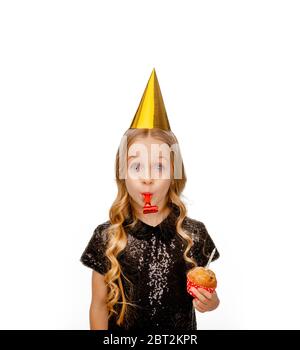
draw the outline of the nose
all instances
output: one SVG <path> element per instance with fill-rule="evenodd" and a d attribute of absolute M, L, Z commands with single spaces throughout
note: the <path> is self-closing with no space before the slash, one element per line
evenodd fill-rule
<path fill-rule="evenodd" d="M 142 179 L 142 183 L 146 185 L 149 185 L 153 183 L 153 179 L 152 179 L 148 177 L 149 178 L 146 178 Z"/>
<path fill-rule="evenodd" d="M 152 184 L 155 181 L 152 179 L 151 172 L 151 168 L 149 165 L 148 168 L 143 168 L 145 169 L 141 172 L 140 177 L 141 180 L 143 184 L 148 185 Z"/>

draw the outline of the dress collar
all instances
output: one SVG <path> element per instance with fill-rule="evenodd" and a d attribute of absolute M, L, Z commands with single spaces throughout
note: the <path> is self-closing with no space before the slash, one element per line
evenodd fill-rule
<path fill-rule="evenodd" d="M 174 237 L 176 233 L 176 222 L 180 212 L 179 208 L 176 204 L 172 203 L 169 206 L 171 210 L 166 218 L 159 224 L 155 226 L 149 225 L 138 219 L 134 227 L 127 226 L 133 222 L 132 213 L 127 217 L 123 223 L 124 228 L 126 232 L 130 234 L 134 237 L 138 239 L 145 240 L 149 240 L 154 235 L 164 241 L 168 241 Z"/>

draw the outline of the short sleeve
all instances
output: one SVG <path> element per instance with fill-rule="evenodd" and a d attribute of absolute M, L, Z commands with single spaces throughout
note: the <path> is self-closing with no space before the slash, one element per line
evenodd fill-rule
<path fill-rule="evenodd" d="M 194 229 L 193 239 L 194 243 L 191 249 L 191 255 L 196 261 L 198 266 L 204 266 L 206 265 L 213 250 L 216 247 L 214 243 L 205 226 L 202 222 L 197 222 L 196 229 L 195 231 Z M 214 256 L 212 260 L 213 261 L 219 258 L 220 256 L 219 251 L 216 249 Z"/>
<path fill-rule="evenodd" d="M 85 266 L 89 267 L 94 270 L 103 275 L 109 270 L 109 261 L 105 254 L 106 246 L 107 242 L 106 229 L 109 225 L 109 222 L 107 222 L 98 226 L 97 226 L 91 238 L 80 259 L 80 260 Z"/>

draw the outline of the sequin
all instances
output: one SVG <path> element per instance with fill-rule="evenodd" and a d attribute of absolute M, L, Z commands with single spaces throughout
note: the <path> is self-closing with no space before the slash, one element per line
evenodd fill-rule
<path fill-rule="evenodd" d="M 170 214 L 158 225 L 154 227 L 139 220 L 133 228 L 127 227 L 132 221 L 131 215 L 124 221 L 123 225 L 128 237 L 127 246 L 118 258 L 123 272 L 127 278 L 131 281 L 134 288 L 130 288 L 130 284 L 124 280 L 123 282 L 126 293 L 135 306 L 129 306 L 122 329 L 131 330 L 147 329 L 168 330 L 193 330 L 197 329 L 195 313 L 192 302 L 193 298 L 186 292 L 186 273 L 190 267 L 183 258 L 184 244 L 176 232 L 176 220 L 179 214 L 179 208 L 172 203 Z M 102 274 L 108 270 L 109 265 L 108 260 L 105 256 L 105 249 L 107 241 L 106 229 L 111 223 L 107 221 L 96 228 L 89 242 L 80 259 L 83 264 Z M 190 236 L 194 243 L 189 255 L 194 258 L 199 266 L 206 266 L 209 256 L 215 245 L 202 222 L 186 217 L 183 222 L 183 228 Z M 116 324 L 116 320 L 114 316 L 109 320 L 109 330 L 121 329 Z M 219 257 L 220 252 L 216 251 L 213 261 Z"/>

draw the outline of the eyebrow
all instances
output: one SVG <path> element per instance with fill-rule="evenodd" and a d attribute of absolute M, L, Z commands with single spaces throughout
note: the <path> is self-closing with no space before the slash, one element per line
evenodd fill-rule
<path fill-rule="evenodd" d="M 130 160 L 132 158 L 136 158 L 139 156 L 131 156 L 127 158 L 129 159 L 127 160 Z M 164 158 L 162 159 L 169 160 L 167 158 L 161 155 L 160 154 L 159 158 Z"/>

